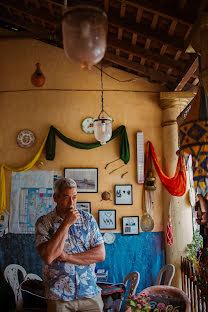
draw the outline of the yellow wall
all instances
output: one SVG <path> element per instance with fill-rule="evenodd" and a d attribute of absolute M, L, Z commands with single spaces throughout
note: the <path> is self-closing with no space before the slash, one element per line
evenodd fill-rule
<path fill-rule="evenodd" d="M 67 136 L 75 140 L 83 142 L 95 142 L 94 136 L 85 134 L 80 127 L 82 120 L 88 116 L 96 117 L 99 113 L 101 108 L 101 92 L 95 90 L 100 90 L 100 73 L 95 67 L 90 71 L 83 71 L 76 65 L 70 63 L 66 58 L 62 49 L 56 48 L 35 40 L 5 40 L 0 42 L 0 61 L 1 65 L 0 86 L 0 112 L 1 116 L 0 129 L 0 163 L 4 162 L 9 165 L 19 167 L 29 162 L 36 153 L 51 124 L 57 127 Z M 113 129 L 121 125 L 126 125 L 130 146 L 130 162 L 124 167 L 109 175 L 109 172 L 124 163 L 120 160 L 110 165 L 107 170 L 103 169 L 107 163 L 119 157 L 119 137 L 102 147 L 91 150 L 81 150 L 68 146 L 57 138 L 56 156 L 54 161 L 45 161 L 42 170 L 61 170 L 65 167 L 97 167 L 99 171 L 99 192 L 95 194 L 79 194 L 79 201 L 90 201 L 92 206 L 92 214 L 97 218 L 98 209 L 117 209 L 117 228 L 114 232 L 121 232 L 121 216 L 142 216 L 142 194 L 143 186 L 137 184 L 136 161 L 136 131 L 144 131 L 144 142 L 151 141 L 155 148 L 160 165 L 162 161 L 162 133 L 161 126 L 162 112 L 158 105 L 161 88 L 155 84 L 151 84 L 143 78 L 138 78 L 136 82 L 120 83 L 104 75 L 104 89 L 113 91 L 104 91 L 104 101 L 105 109 L 114 120 Z M 114 205 L 114 184 L 133 184 L 133 206 L 122 206 Z M 162 207 L 162 190 L 160 181 L 157 176 L 154 209 L 155 232 L 163 230 Z M 21 149 L 16 142 L 17 133 L 23 129 L 31 129 L 35 134 L 37 139 L 35 145 L 29 149 Z M 31 75 L 34 71 L 36 62 L 41 62 L 41 68 L 46 77 L 46 82 L 43 88 L 37 89 L 30 82 Z M 119 79 L 125 80 L 134 76 L 114 68 L 108 67 L 105 71 Z M 10 173 L 7 173 L 6 181 L 7 193 L 7 208 L 9 211 L 10 181 Z M 102 191 L 110 191 L 113 201 L 101 201 L 101 195 Z M 58 91 L 54 90 L 42 91 L 42 89 L 73 89 L 73 91 Z M 30 89 L 30 91 L 6 92 L 1 91 L 23 90 Z M 121 174 L 128 170 L 127 175 L 121 180 Z M 155 93 L 135 92 L 133 91 L 156 91 Z M 35 165 L 32 170 L 40 170 Z"/>

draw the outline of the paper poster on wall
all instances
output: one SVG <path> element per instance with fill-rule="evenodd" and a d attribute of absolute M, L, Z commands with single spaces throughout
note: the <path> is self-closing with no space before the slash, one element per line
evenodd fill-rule
<path fill-rule="evenodd" d="M 10 232 L 15 233 L 26 233 L 30 234 L 35 232 L 35 223 L 39 216 L 49 213 L 55 206 L 53 199 L 53 190 L 54 184 L 57 179 L 61 177 L 61 172 L 53 171 L 27 171 L 23 172 L 13 172 L 12 175 L 11 198 L 10 217 L 9 228 Z"/>

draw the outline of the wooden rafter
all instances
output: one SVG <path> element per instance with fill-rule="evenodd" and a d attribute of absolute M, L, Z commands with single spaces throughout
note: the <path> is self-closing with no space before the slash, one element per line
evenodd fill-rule
<path fill-rule="evenodd" d="M 26 30 L 29 32 L 31 33 L 31 38 L 43 40 L 48 41 L 59 44 L 59 46 L 62 46 L 62 40 L 61 40 L 59 35 L 57 34 L 55 40 L 53 37 L 53 40 L 50 40 L 51 33 L 45 29 L 44 29 L 36 24 L 32 24 L 31 22 L 25 20 L 24 18 L 17 16 L 11 18 L 11 16 L 7 10 L 5 10 L 3 15 L 1 16 L 1 20 L 2 20 L 8 23 L 11 23 L 11 20 L 17 27 L 21 27 Z M 25 36 L 22 33 L 23 37 Z"/>
<path fill-rule="evenodd" d="M 186 73 L 181 80 L 177 85 L 174 91 L 181 91 L 198 68 L 198 57 L 196 57 L 193 63 L 188 69 Z"/>
<path fill-rule="evenodd" d="M 147 0 L 126 0 L 126 3 L 133 6 L 138 8 L 140 7 L 149 12 L 155 14 L 159 14 L 157 15 L 162 16 L 165 18 L 175 20 L 179 22 L 188 26 L 190 26 L 194 23 L 190 20 L 192 20 L 192 16 L 188 17 L 188 10 L 183 9 L 175 7 L 168 8 L 164 6 L 159 6 L 157 2 L 151 2 Z M 118 0 L 121 1 L 123 0 Z"/>
<path fill-rule="evenodd" d="M 174 83 L 176 80 L 176 78 L 168 75 L 161 72 L 155 71 L 154 69 L 150 68 L 147 67 L 138 63 L 130 61 L 122 57 L 116 55 L 112 53 L 107 52 L 104 57 L 106 60 L 111 61 L 111 62 L 125 67 L 135 71 L 147 77 L 150 77 L 151 80 L 154 81 L 161 83 L 168 84 L 168 82 Z"/>
<path fill-rule="evenodd" d="M 184 71 L 184 63 L 179 61 L 176 61 L 173 59 L 164 55 L 162 56 L 148 49 L 142 48 L 136 45 L 134 45 L 130 44 L 128 40 L 122 40 L 122 41 L 117 39 L 116 40 L 114 36 L 109 35 L 108 38 L 108 46 L 117 49 L 117 48 L 131 55 L 136 56 L 142 58 L 142 57 L 146 59 L 147 60 L 157 63 L 162 64 L 170 68 L 175 69 L 179 71 Z"/>
<path fill-rule="evenodd" d="M 44 13 L 38 8 L 32 8 L 32 9 L 25 6 L 23 2 L 19 0 L 17 1 L 13 1 L 1 0 L 0 3 L 0 5 L 6 7 L 4 8 L 12 9 L 20 13 L 20 14 L 24 14 L 36 19 L 41 20 L 56 27 L 59 25 L 60 25 L 60 20 L 56 19 L 49 14 Z"/>
<path fill-rule="evenodd" d="M 176 37 L 167 35 L 156 30 L 153 30 L 149 27 L 144 26 L 146 25 L 142 25 L 125 18 L 121 19 L 118 17 L 111 14 L 113 13 L 109 13 L 108 16 L 108 22 L 109 24 L 119 28 L 122 28 L 130 32 L 139 34 L 143 36 L 152 40 L 155 40 L 163 44 L 167 44 L 176 49 L 184 51 L 184 48 L 183 39 Z"/>
<path fill-rule="evenodd" d="M 190 88 L 195 89 L 199 81 L 196 72 L 198 66 L 195 54 L 188 57 L 184 54 L 186 47 L 184 41 L 190 38 L 197 13 L 202 12 L 208 0 L 201 0 L 198 12 L 194 11 L 195 4 L 188 7 L 188 0 L 178 0 L 176 7 L 168 7 L 166 0 L 159 0 L 159 5 L 156 1 L 142 0 L 100 0 L 108 15 L 109 30 L 107 44 L 108 49 L 105 55 L 105 60 L 121 66 L 124 70 L 137 72 L 141 76 L 147 77 L 150 81 L 154 81 L 166 86 L 170 89 L 178 91 Z M 61 33 L 61 17 L 64 7 L 64 1 L 54 0 L 0 0 L 0 20 L 12 26 L 20 27 L 26 30 L 13 34 L 0 34 L 0 41 L 9 38 L 34 38 L 63 48 Z M 165 31 L 161 30 L 166 27 Z"/>

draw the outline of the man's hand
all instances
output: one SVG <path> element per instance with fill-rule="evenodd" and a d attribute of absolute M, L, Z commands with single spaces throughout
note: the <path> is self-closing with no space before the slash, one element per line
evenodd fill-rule
<path fill-rule="evenodd" d="M 62 262 L 67 262 L 68 256 L 68 254 L 67 253 L 63 251 L 61 254 L 56 260 Z"/>
<path fill-rule="evenodd" d="M 66 215 L 64 219 L 66 223 L 70 226 L 76 222 L 80 217 L 80 214 L 78 210 L 74 208 L 70 208 Z"/>

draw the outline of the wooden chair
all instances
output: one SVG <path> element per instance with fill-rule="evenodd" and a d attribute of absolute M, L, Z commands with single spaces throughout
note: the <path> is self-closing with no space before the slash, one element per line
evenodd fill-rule
<path fill-rule="evenodd" d="M 168 264 L 161 268 L 161 270 L 159 272 L 156 283 L 156 285 L 164 285 L 171 286 L 171 283 L 175 273 L 175 266 L 172 264 Z M 164 277 L 164 282 L 163 279 L 163 275 Z M 163 280 L 163 284 L 162 282 Z"/>
<path fill-rule="evenodd" d="M 172 298 L 177 299 L 175 298 L 183 299 L 183 301 L 185 304 L 185 312 L 191 312 L 191 303 L 188 297 L 185 293 L 185 292 L 177 288 L 172 286 L 160 285 L 158 286 L 152 286 L 145 289 L 141 292 L 145 292 L 147 295 L 151 295 L 152 296 L 164 298 L 166 300 L 170 298 Z"/>
<path fill-rule="evenodd" d="M 26 289 L 22 288 L 22 285 L 24 285 L 24 282 L 29 281 L 43 281 L 41 277 L 39 275 L 32 273 L 28 273 L 25 277 L 23 284 L 22 282 L 20 286 L 22 292 L 23 298 L 23 311 L 26 312 L 46 312 L 47 310 L 47 308 L 45 307 L 33 307 L 33 303 L 31 302 L 29 303 L 29 307 L 28 305 L 28 301 L 29 299 L 27 298 L 26 302 L 24 301 L 25 299 L 25 293 L 29 293 L 27 294 L 26 295 L 28 296 L 28 294 L 33 296 L 33 301 L 35 297 L 35 296 L 40 298 L 40 295 L 41 294 L 38 294 L 31 292 Z M 41 298 L 45 301 L 45 296 L 42 296 Z M 37 306 L 37 301 L 36 304 Z M 31 300 L 31 297 L 30 298 Z"/>
<path fill-rule="evenodd" d="M 11 264 L 7 266 L 4 271 L 4 276 L 5 280 L 9 283 L 13 291 L 15 296 L 16 310 L 17 311 L 22 311 L 23 307 L 23 299 L 22 294 L 20 290 L 20 283 L 19 278 L 21 274 L 22 276 L 22 281 L 25 279 L 26 275 L 26 270 L 21 266 L 17 264 Z"/>
<path fill-rule="evenodd" d="M 132 295 L 135 295 L 137 287 L 139 283 L 140 279 L 140 273 L 136 271 L 129 273 L 125 278 L 123 284 L 124 282 L 125 288 L 130 280 L 130 284 L 128 293 L 128 297 Z M 115 306 L 113 307 L 113 311 L 120 311 L 122 303 L 122 301 L 120 301 L 118 305 L 117 303 L 117 307 Z"/>
<path fill-rule="evenodd" d="M 24 281 L 29 280 L 37 280 L 42 281 L 42 278 L 36 274 L 32 273 L 28 273 L 25 277 Z"/>

